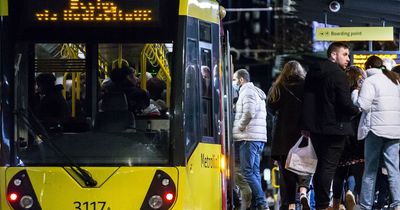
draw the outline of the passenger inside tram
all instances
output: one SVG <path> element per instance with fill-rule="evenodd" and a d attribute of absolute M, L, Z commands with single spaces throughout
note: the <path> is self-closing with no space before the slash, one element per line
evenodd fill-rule
<path fill-rule="evenodd" d="M 119 67 L 115 61 L 117 54 L 118 44 L 99 44 L 98 59 L 99 65 L 96 73 L 85 64 L 86 60 L 85 48 L 81 46 L 71 49 L 82 55 L 78 57 L 65 58 L 54 56 L 50 58 L 45 54 L 36 51 L 36 62 L 39 63 L 35 70 L 35 75 L 40 74 L 32 80 L 36 82 L 32 86 L 36 85 L 35 92 L 27 99 L 23 97 L 18 98 L 19 103 L 32 104 L 33 114 L 38 115 L 39 121 L 22 115 L 18 124 L 21 135 L 25 136 L 30 140 L 19 153 L 22 165 L 46 164 L 50 165 L 69 164 L 65 158 L 52 148 L 54 145 L 77 164 L 86 165 L 135 165 L 164 164 L 168 163 L 170 139 L 170 120 L 167 114 L 169 106 L 168 86 L 170 78 L 169 69 L 164 69 L 164 75 L 158 75 L 160 67 L 144 59 L 141 54 L 144 48 L 145 44 L 124 44 L 123 56 L 130 59 Z M 136 71 L 132 66 L 144 67 L 141 63 L 151 66 L 151 71 L 157 74 L 148 82 L 148 87 L 139 84 L 140 80 L 135 76 Z M 50 130 L 45 122 L 47 120 L 57 122 L 57 130 Z M 59 44 L 64 47 L 73 47 L 75 44 Z M 40 48 L 42 44 L 36 44 L 36 49 Z M 56 69 L 48 69 L 52 64 Z M 29 87 L 27 86 L 22 89 L 28 91 Z M 150 104 L 150 95 L 154 103 Z M 164 115 L 160 115 L 159 106 Z M 140 69 L 144 75 L 147 71 Z M 165 64 L 163 68 L 169 68 Z"/>
<path fill-rule="evenodd" d="M 36 78 L 36 89 L 34 107 L 34 111 L 37 117 L 41 120 L 46 123 L 55 123 L 61 121 L 68 115 L 68 111 L 66 102 L 62 94 L 63 86 L 59 84 L 55 85 L 56 78 L 53 74 L 49 73 L 40 73 Z"/>
<path fill-rule="evenodd" d="M 123 92 L 126 96 L 128 103 L 128 107 L 130 111 L 136 114 L 140 113 L 150 105 L 150 100 L 147 93 L 143 90 L 137 86 L 137 81 L 133 70 L 126 65 L 124 65 L 120 68 L 115 68 L 111 70 L 110 77 L 111 80 L 108 85 L 104 86 L 104 92 Z M 99 108 L 102 109 L 102 107 Z"/>

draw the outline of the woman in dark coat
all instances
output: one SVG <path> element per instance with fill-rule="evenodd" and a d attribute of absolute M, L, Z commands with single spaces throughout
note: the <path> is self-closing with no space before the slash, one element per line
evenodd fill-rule
<path fill-rule="evenodd" d="M 268 99 L 268 105 L 270 110 L 276 114 L 276 120 L 272 142 L 272 149 L 271 154 L 272 158 L 278 162 L 280 174 L 280 183 L 281 209 L 295 209 L 297 186 L 299 187 L 300 199 L 302 205 L 302 209 L 310 209 L 307 197 L 307 192 L 311 177 L 309 176 L 300 176 L 292 172 L 285 169 L 285 163 L 289 151 L 295 144 L 301 136 L 301 132 L 299 124 L 301 116 L 302 99 L 305 74 L 305 72 L 301 65 L 296 61 L 289 61 L 284 67 L 281 74 L 271 88 Z"/>

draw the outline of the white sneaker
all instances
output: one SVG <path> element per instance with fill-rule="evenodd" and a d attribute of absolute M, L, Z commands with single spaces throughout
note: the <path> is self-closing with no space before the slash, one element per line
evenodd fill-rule
<path fill-rule="evenodd" d="M 303 193 L 301 193 L 300 197 L 301 209 L 304 210 L 310 210 L 310 207 L 309 202 L 307 196 L 307 194 Z"/>
<path fill-rule="evenodd" d="M 352 192 L 348 190 L 346 193 L 345 198 L 345 205 L 347 209 L 348 210 L 353 210 L 356 204 L 355 198 Z"/>

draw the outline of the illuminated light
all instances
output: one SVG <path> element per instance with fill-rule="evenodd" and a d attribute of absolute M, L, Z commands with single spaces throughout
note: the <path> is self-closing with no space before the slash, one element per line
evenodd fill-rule
<path fill-rule="evenodd" d="M 105 18 L 106 21 L 110 21 L 112 19 L 110 18 Z"/>
<path fill-rule="evenodd" d="M 56 18 L 50 18 L 50 20 L 55 21 L 58 19 Z"/>
<path fill-rule="evenodd" d="M 134 13 L 137 13 L 137 10 L 134 10 Z"/>
<path fill-rule="evenodd" d="M 81 9 L 86 9 L 87 7 L 86 6 L 82 6 Z"/>
<path fill-rule="evenodd" d="M 96 20 L 102 20 L 102 18 L 96 18 Z"/>
<path fill-rule="evenodd" d="M 149 10 L 148 9 L 148 13 L 151 13 L 153 11 Z"/>
<path fill-rule="evenodd" d="M 149 21 L 153 19 L 152 18 L 148 18 Z"/>
<path fill-rule="evenodd" d="M 12 193 L 8 195 L 10 196 L 8 198 L 10 199 L 8 200 L 12 202 L 15 201 L 18 199 L 18 195 L 16 193 Z"/>
<path fill-rule="evenodd" d="M 38 18 L 39 22 L 40 21 L 44 20 L 42 18 Z"/>
<path fill-rule="evenodd" d="M 142 13 L 142 10 L 137 11 L 140 13 Z"/>
<path fill-rule="evenodd" d="M 174 199 L 174 195 L 172 193 L 168 193 L 165 195 L 165 199 L 168 201 L 172 201 Z"/>
<path fill-rule="evenodd" d="M 130 21 L 134 19 L 132 18 L 125 18 L 125 19 Z"/>
<path fill-rule="evenodd" d="M 89 9 L 94 10 L 96 8 L 94 6 L 90 6 Z"/>
<path fill-rule="evenodd" d="M 144 17 L 147 17 L 149 15 L 147 14 L 143 14 Z"/>
<path fill-rule="evenodd" d="M 74 18 L 74 20 L 80 20 L 80 18 Z"/>
<path fill-rule="evenodd" d="M 45 18 L 45 20 L 49 20 L 49 18 Z"/>
<path fill-rule="evenodd" d="M 134 14 L 134 17 L 137 17 L 137 14 Z"/>
<path fill-rule="evenodd" d="M 45 13 L 48 13 L 50 11 L 48 10 L 44 10 Z"/>
<path fill-rule="evenodd" d="M 221 170 L 225 170 L 226 166 L 226 163 L 225 156 L 221 155 L 220 162 L 220 168 Z"/>
<path fill-rule="evenodd" d="M 142 19 L 140 18 L 135 18 L 135 20 L 140 21 Z"/>
<path fill-rule="evenodd" d="M 78 9 L 80 8 L 76 6 L 72 7 L 74 6 L 69 7 L 72 9 Z"/>

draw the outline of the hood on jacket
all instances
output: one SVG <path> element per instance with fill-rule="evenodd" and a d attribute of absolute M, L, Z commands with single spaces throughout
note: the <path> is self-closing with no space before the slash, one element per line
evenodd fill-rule
<path fill-rule="evenodd" d="M 265 99 L 267 98 L 265 93 L 264 92 L 264 91 L 259 88 L 255 86 L 254 85 L 252 82 L 248 82 L 244 84 L 243 84 L 241 88 L 240 87 L 240 92 L 246 88 L 250 88 L 255 90 L 260 98 L 263 100 L 267 100 Z"/>
<path fill-rule="evenodd" d="M 383 73 L 381 69 L 375 68 L 371 68 L 366 70 L 367 76 L 368 77 L 369 77 L 376 74 Z"/>

